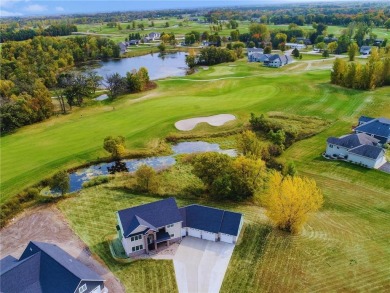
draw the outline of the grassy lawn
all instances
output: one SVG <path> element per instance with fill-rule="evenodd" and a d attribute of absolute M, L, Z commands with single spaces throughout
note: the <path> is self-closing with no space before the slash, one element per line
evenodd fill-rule
<path fill-rule="evenodd" d="M 388 221 L 390 220 L 389 185 L 385 180 L 387 175 L 372 170 L 373 175 L 361 181 L 349 182 L 340 170 L 335 169 L 338 176 L 330 176 L 326 173 L 334 169 L 330 164 L 323 163 L 323 170 L 317 174 L 306 171 L 311 165 L 300 162 L 298 169 L 300 174 L 315 178 L 325 197 L 324 207 L 310 218 L 301 234 L 295 236 L 270 228 L 269 224 L 262 208 L 250 203 L 210 202 L 201 199 L 177 198 L 178 205 L 182 206 L 192 203 L 199 203 L 240 212 L 244 214 L 245 222 L 244 228 L 234 252 L 225 277 L 221 292 L 330 292 L 341 290 L 349 292 L 374 291 L 386 291 L 390 285 L 390 273 L 388 269 L 390 258 Z M 127 264 L 118 263 L 112 259 L 106 239 L 116 233 L 115 211 L 128 207 L 152 202 L 162 198 L 158 197 L 132 194 L 120 188 L 126 181 L 128 177 L 119 177 L 107 184 L 82 190 L 79 194 L 60 202 L 58 206 L 67 218 L 72 228 L 90 248 L 92 252 L 102 258 L 108 266 L 130 292 L 140 292 L 155 291 L 157 280 L 161 280 L 158 287 L 159 292 L 176 292 L 172 262 L 143 260 Z M 286 152 L 294 153 L 295 146 Z M 345 170 L 350 173 L 352 168 Z"/>
<path fill-rule="evenodd" d="M 159 81 L 157 89 L 145 93 L 123 96 L 111 102 L 98 103 L 94 106 L 78 109 L 65 116 L 53 117 L 47 121 L 22 128 L 13 134 L 1 137 L 2 159 L 1 170 L 2 202 L 24 188 L 52 175 L 56 171 L 73 167 L 108 155 L 102 149 L 102 140 L 109 135 L 122 135 L 126 137 L 127 147 L 131 149 L 145 149 L 150 140 L 179 132 L 173 127 L 176 121 L 185 118 L 223 113 L 231 113 L 237 115 L 238 121 L 229 125 L 228 129 L 233 129 L 248 121 L 250 112 L 263 113 L 270 111 L 277 111 L 300 115 L 308 115 L 317 116 L 333 121 L 344 119 L 352 125 L 360 114 L 370 114 L 364 106 L 384 98 L 386 89 L 369 92 L 357 91 L 335 87 L 329 84 L 329 70 L 302 71 L 293 68 L 297 63 L 278 69 L 261 67 L 258 63 L 248 63 L 244 60 L 229 64 L 222 64 L 183 78 L 173 78 Z M 209 127 L 207 133 L 218 132 L 219 128 Z"/>
<path fill-rule="evenodd" d="M 177 288 L 172 261 L 164 261 L 147 260 L 137 261 L 130 263 L 121 263 L 114 260 L 111 255 L 109 247 L 108 237 L 116 234 L 116 220 L 115 211 L 131 206 L 149 202 L 156 199 L 145 197 L 140 197 L 115 190 L 107 186 L 106 188 L 98 187 L 90 188 L 83 191 L 77 197 L 68 199 L 60 203 L 59 207 L 69 220 L 74 230 L 89 247 L 93 253 L 95 253 L 106 263 L 109 268 L 121 281 L 128 292 L 177 292 Z"/>

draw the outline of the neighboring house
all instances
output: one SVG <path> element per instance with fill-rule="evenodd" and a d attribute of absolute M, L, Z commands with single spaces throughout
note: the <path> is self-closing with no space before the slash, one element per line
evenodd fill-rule
<path fill-rule="evenodd" d="M 248 61 L 251 62 L 259 62 L 258 60 L 259 56 L 260 56 L 264 53 L 264 49 L 260 48 L 249 48 L 247 49 Z"/>
<path fill-rule="evenodd" d="M 18 260 L 10 255 L 0 260 L 0 291 L 3 293 L 23 292 L 28 293 L 44 293 L 48 292 L 63 293 L 98 293 L 109 292 L 104 286 L 104 280 L 96 273 L 57 246 L 53 244 L 32 241 L 28 245 Z"/>
<path fill-rule="evenodd" d="M 360 54 L 363 55 L 369 55 L 371 52 L 371 47 L 369 46 L 362 46 L 360 49 Z"/>
<path fill-rule="evenodd" d="M 386 161 L 385 152 L 379 145 L 379 140 L 371 136 L 362 133 L 352 134 L 342 136 L 338 138 L 334 137 L 328 137 L 327 142 L 326 155 L 330 157 L 341 159 L 370 168 L 378 168 L 382 166 Z"/>
<path fill-rule="evenodd" d="M 191 236 L 213 241 L 221 241 L 235 244 L 243 223 L 243 218 L 241 214 L 198 205 L 192 205 L 185 207 L 179 209 L 174 198 L 169 198 L 163 200 L 118 211 L 117 216 L 118 223 L 117 230 L 121 241 L 125 251 L 128 256 L 135 256 L 156 251 L 158 246 L 162 244 L 167 246 L 175 242 L 179 241 L 185 236 Z"/>
<path fill-rule="evenodd" d="M 268 61 L 265 61 L 264 64 L 265 65 L 269 67 L 281 67 L 288 64 L 292 62 L 292 57 L 287 55 L 283 55 L 275 54 L 268 58 Z"/>
<path fill-rule="evenodd" d="M 286 43 L 286 46 L 291 48 L 292 49 L 296 49 L 301 50 L 306 48 L 306 45 L 305 44 L 291 43 Z"/>
<path fill-rule="evenodd" d="M 144 43 L 147 43 L 152 41 L 153 39 L 147 36 L 148 37 L 145 37 L 142 39 Z"/>
<path fill-rule="evenodd" d="M 265 54 L 254 52 L 256 53 L 252 53 L 250 57 L 248 57 L 248 61 L 251 62 L 258 62 L 265 63 L 269 61 L 269 58 L 273 55 L 271 54 Z"/>
<path fill-rule="evenodd" d="M 129 43 L 129 45 L 138 45 L 140 41 L 138 40 L 130 40 Z"/>
<path fill-rule="evenodd" d="M 354 129 L 355 133 L 364 133 L 373 137 L 379 140 L 379 143 L 383 145 L 383 144 L 390 143 L 390 119 L 384 118 L 383 117 L 379 118 L 372 118 L 363 116 L 359 118 L 359 125 Z"/>
<path fill-rule="evenodd" d="M 382 39 L 375 39 L 373 45 L 376 46 L 381 47 L 383 42 L 385 41 Z"/>
<path fill-rule="evenodd" d="M 148 34 L 148 37 L 152 40 L 156 40 L 160 38 L 161 36 L 161 34 L 157 32 L 152 32 Z"/>
<path fill-rule="evenodd" d="M 121 42 L 117 44 L 119 45 L 121 54 L 125 53 L 127 49 L 127 45 L 128 46 L 126 42 Z"/>

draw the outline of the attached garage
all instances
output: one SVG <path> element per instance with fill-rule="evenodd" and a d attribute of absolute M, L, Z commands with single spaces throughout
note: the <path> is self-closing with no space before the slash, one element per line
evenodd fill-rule
<path fill-rule="evenodd" d="M 202 239 L 213 241 L 216 241 L 217 237 L 217 234 L 205 231 L 202 231 Z"/>
<path fill-rule="evenodd" d="M 234 236 L 226 234 L 221 233 L 220 236 L 221 234 L 220 239 L 220 241 L 228 243 L 234 243 Z"/>
<path fill-rule="evenodd" d="M 201 231 L 197 229 L 189 228 L 188 229 L 188 236 L 197 237 L 197 238 L 201 238 Z"/>
<path fill-rule="evenodd" d="M 222 210 L 198 205 L 192 205 L 179 209 L 183 219 L 183 227 L 187 227 L 187 235 L 190 236 L 216 242 L 217 241 L 221 241 L 227 243 L 235 244 L 239 234 L 242 224 L 242 214 Z M 184 236 L 183 231 L 182 234 Z"/>

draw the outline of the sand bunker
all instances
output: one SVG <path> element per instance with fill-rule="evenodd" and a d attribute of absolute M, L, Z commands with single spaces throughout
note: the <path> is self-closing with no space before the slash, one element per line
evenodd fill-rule
<path fill-rule="evenodd" d="M 179 130 L 184 131 L 189 131 L 195 128 L 198 123 L 206 122 L 207 123 L 212 126 L 221 126 L 227 122 L 230 121 L 234 120 L 237 118 L 233 115 L 229 114 L 218 114 L 220 115 L 216 115 L 207 117 L 200 117 L 182 120 L 179 121 L 175 123 L 175 127 Z"/>

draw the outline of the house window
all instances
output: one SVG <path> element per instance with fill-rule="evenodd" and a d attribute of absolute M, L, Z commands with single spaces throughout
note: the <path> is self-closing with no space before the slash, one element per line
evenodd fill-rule
<path fill-rule="evenodd" d="M 82 285 L 79 289 L 79 293 L 82 293 L 87 290 L 87 285 L 86 284 Z"/>
<path fill-rule="evenodd" d="M 174 225 L 174 224 L 170 224 L 165 227 L 168 228 L 175 226 Z"/>
<path fill-rule="evenodd" d="M 135 241 L 142 239 L 142 235 L 135 235 L 137 236 L 132 236 L 131 239 L 132 242 Z"/>
<path fill-rule="evenodd" d="M 333 148 L 333 145 L 331 144 L 328 146 L 331 148 Z"/>
<path fill-rule="evenodd" d="M 174 234 L 170 234 L 170 237 L 173 238 L 174 236 Z"/>
<path fill-rule="evenodd" d="M 143 245 L 137 245 L 139 246 L 132 247 L 132 252 L 135 252 L 143 249 Z"/>

